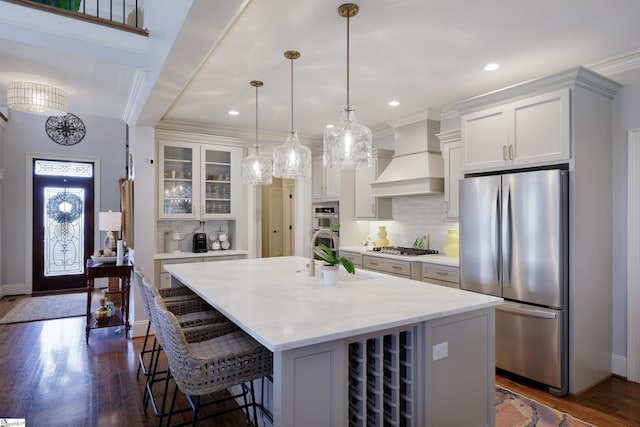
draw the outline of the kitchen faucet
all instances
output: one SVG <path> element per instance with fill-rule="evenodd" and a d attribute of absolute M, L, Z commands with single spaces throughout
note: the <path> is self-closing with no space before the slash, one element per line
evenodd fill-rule
<path fill-rule="evenodd" d="M 310 259 L 309 276 L 316 276 L 315 269 L 314 244 L 314 242 L 319 235 L 323 233 L 328 233 L 329 237 L 331 238 L 336 252 L 335 256 L 338 257 L 338 239 L 335 233 L 331 229 L 327 228 L 320 228 L 312 235 L 311 240 Z"/>

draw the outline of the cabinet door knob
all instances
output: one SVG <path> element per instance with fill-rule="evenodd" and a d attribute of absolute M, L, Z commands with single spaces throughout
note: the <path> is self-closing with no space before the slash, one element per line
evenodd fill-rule
<path fill-rule="evenodd" d="M 509 160 L 513 160 L 513 146 L 511 143 L 509 146 Z"/>

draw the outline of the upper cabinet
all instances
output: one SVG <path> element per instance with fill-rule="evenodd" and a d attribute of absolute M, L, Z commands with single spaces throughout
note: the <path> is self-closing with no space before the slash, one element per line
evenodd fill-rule
<path fill-rule="evenodd" d="M 158 180 L 159 196 L 158 217 L 162 219 L 233 219 L 241 216 L 242 190 L 240 178 L 240 163 L 242 155 L 242 148 L 233 146 L 160 139 L 158 143 L 159 162 L 158 167 Z"/>
<path fill-rule="evenodd" d="M 394 151 L 378 149 L 373 151 L 372 156 L 373 165 L 368 168 L 364 167 L 355 169 L 355 220 L 375 220 L 392 219 L 392 198 L 379 198 L 372 195 L 371 185 L 390 162 Z"/>
<path fill-rule="evenodd" d="M 460 130 L 453 130 L 455 131 L 443 132 L 436 135 L 440 140 L 440 145 L 441 151 L 444 161 L 444 191 L 445 213 L 447 221 L 459 221 L 459 180 L 463 179 L 464 175 L 462 169 L 462 153 L 461 134 Z"/>
<path fill-rule="evenodd" d="M 567 161 L 571 158 L 570 111 L 570 88 L 564 88 L 493 107 L 461 115 L 463 168 L 464 172 L 471 172 L 542 165 Z"/>
<path fill-rule="evenodd" d="M 325 168 L 323 164 L 323 159 L 322 155 L 313 156 L 312 169 L 312 196 L 314 201 L 338 200 L 340 195 L 341 173 L 340 169 Z"/>

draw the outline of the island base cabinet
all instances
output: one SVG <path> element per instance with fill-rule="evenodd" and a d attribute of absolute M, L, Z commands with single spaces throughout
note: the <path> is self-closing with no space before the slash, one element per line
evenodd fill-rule
<path fill-rule="evenodd" d="M 347 374 L 346 364 L 347 360 L 345 342 L 342 340 L 325 343 L 281 352 L 274 352 L 273 357 L 274 381 L 273 386 L 273 411 L 274 425 L 284 427 L 306 426 L 310 427 L 335 426 L 344 426 L 347 418 L 346 407 L 345 403 L 347 398 L 346 380 Z"/>
<path fill-rule="evenodd" d="M 475 311 L 428 322 L 425 331 L 426 364 L 425 371 L 425 397 L 426 419 L 425 426 L 494 426 L 495 419 L 495 309 Z"/>

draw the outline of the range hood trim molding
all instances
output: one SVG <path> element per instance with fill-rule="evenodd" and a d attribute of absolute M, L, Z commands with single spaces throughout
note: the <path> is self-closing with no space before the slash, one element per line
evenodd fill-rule
<path fill-rule="evenodd" d="M 377 197 L 414 196 L 423 195 L 439 195 L 444 194 L 444 178 L 415 178 L 417 179 L 391 181 L 371 184 L 372 196 Z"/>

